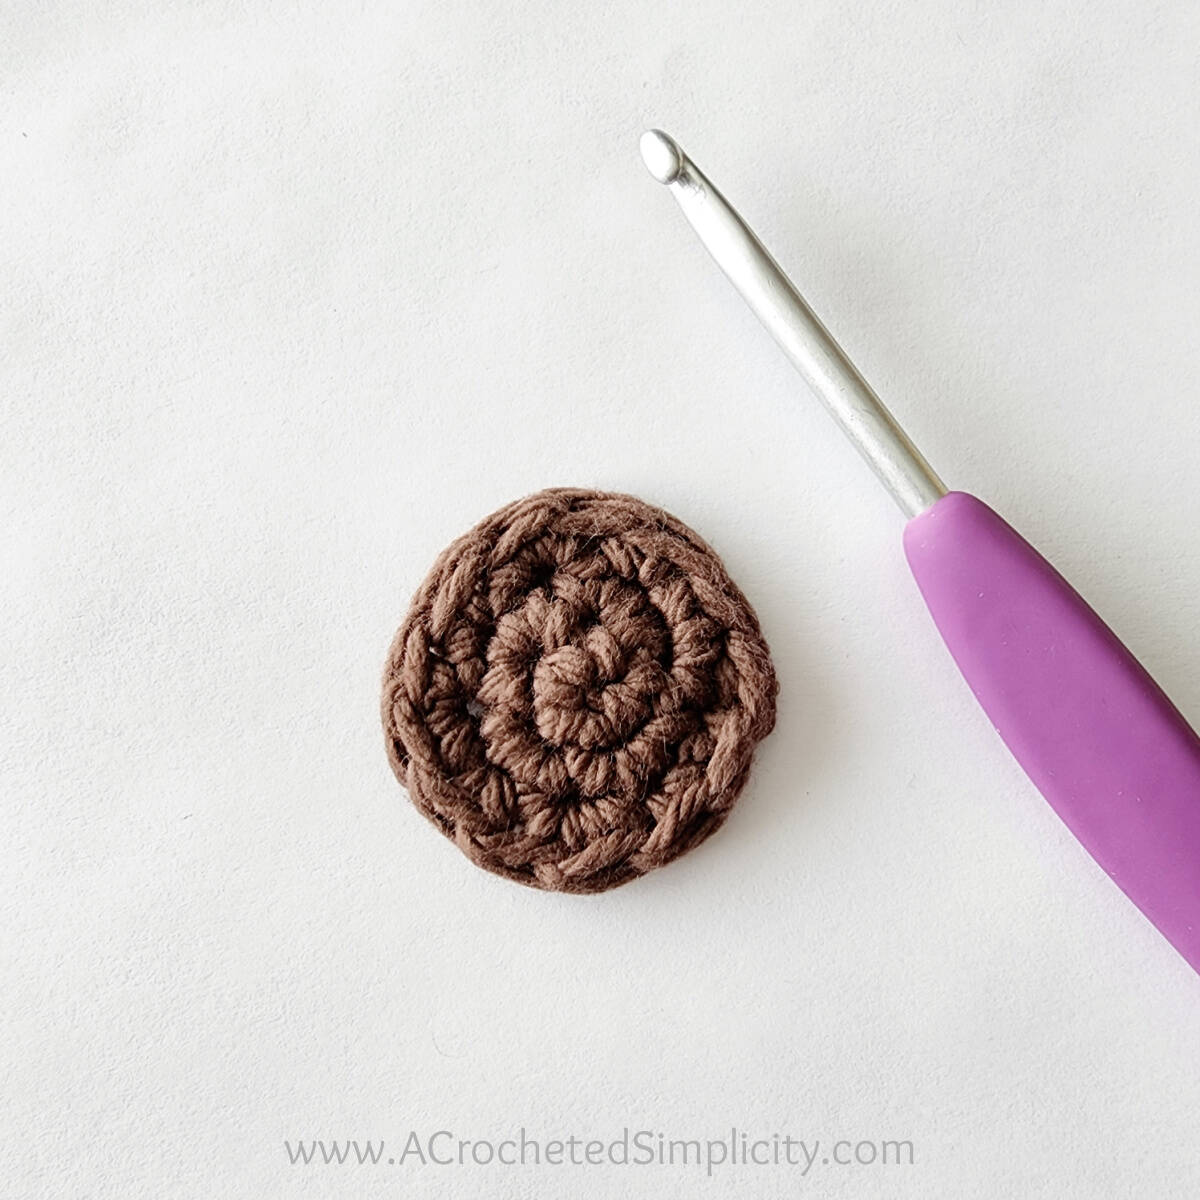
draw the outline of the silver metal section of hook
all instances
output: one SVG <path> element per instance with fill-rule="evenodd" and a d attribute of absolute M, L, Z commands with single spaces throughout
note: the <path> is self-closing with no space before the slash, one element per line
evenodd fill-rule
<path fill-rule="evenodd" d="M 760 241 L 721 194 L 667 134 L 651 129 L 641 139 L 641 153 L 652 176 L 668 187 L 707 249 L 907 515 L 915 517 L 947 493 L 944 485 Z"/>

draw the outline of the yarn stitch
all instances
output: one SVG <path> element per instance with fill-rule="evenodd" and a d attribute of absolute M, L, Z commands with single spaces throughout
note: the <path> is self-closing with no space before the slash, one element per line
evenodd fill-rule
<path fill-rule="evenodd" d="M 756 616 L 714 552 L 682 522 L 632 496 L 561 487 L 525 497 L 485 519 L 443 551 L 420 588 L 390 650 L 384 675 L 382 711 L 390 763 L 418 809 L 480 867 L 532 887 L 576 893 L 605 891 L 664 864 L 703 841 L 724 822 L 746 781 L 754 748 L 774 727 L 777 681 Z"/>

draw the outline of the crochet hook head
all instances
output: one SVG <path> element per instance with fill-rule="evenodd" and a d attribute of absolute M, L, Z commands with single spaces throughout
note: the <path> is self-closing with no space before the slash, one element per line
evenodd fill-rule
<path fill-rule="evenodd" d="M 658 130 L 646 131 L 641 140 L 641 153 L 652 176 L 667 186 L 711 254 L 907 515 L 913 516 L 925 510 L 947 492 L 943 484 L 871 388 L 746 223 L 671 137 Z"/>

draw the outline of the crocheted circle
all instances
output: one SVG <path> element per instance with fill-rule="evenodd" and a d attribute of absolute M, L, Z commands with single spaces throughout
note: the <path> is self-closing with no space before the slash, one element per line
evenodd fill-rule
<path fill-rule="evenodd" d="M 417 594 L 387 656 L 382 707 L 389 759 L 416 806 L 478 866 L 532 887 L 578 893 L 613 888 L 671 860 L 703 841 L 723 823 L 746 780 L 754 748 L 774 727 L 777 681 L 755 614 L 712 550 L 680 521 L 632 496 L 563 488 L 527 496 L 488 517 L 443 551 Z"/>

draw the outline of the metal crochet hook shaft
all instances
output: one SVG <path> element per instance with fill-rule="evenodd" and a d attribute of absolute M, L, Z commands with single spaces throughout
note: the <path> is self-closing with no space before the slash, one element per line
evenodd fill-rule
<path fill-rule="evenodd" d="M 707 249 L 878 476 L 904 512 L 910 517 L 925 511 L 946 493 L 945 486 L 750 228 L 670 136 L 653 129 L 642 136 L 641 151 L 650 173 L 660 182 L 667 185 Z"/>

